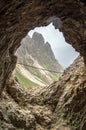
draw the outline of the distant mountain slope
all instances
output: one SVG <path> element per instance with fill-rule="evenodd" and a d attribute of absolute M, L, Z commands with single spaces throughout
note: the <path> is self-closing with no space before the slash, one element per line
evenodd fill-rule
<path fill-rule="evenodd" d="M 33 36 L 31 39 L 28 35 L 22 40 L 21 45 L 18 49 L 16 53 L 16 54 L 18 57 L 18 63 L 21 63 L 25 65 L 17 64 L 16 68 L 15 73 L 18 79 L 23 85 L 28 87 L 31 86 L 39 86 L 39 85 L 43 86 L 48 84 L 54 80 L 57 80 L 59 76 L 59 74 L 53 73 L 39 69 L 38 69 L 31 67 L 32 66 L 36 66 L 34 67 L 50 70 L 60 72 L 62 72 L 62 67 L 55 58 L 55 57 L 51 48 L 50 44 L 47 41 L 45 44 L 43 36 L 40 34 L 36 32 L 33 35 Z M 30 66 L 26 66 L 29 65 L 30 65 Z"/>

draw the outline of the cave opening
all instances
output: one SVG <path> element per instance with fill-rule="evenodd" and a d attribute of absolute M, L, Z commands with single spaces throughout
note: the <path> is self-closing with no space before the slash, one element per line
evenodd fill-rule
<path fill-rule="evenodd" d="M 86 65 L 84 65 L 84 61 L 86 59 L 86 20 L 86 11 L 85 0 L 65 0 L 67 1 L 62 0 L 58 1 L 58 0 L 45 1 L 37 0 L 27 1 L 21 0 L 23 1 L 18 1 L 12 0 L 8 2 L 1 0 L 0 5 L 1 8 L 0 13 L 1 18 L 0 26 L 1 30 L 0 33 L 1 35 L 0 44 L 0 95 L 2 92 L 2 86 L 4 90 L 2 99 L 0 101 L 0 129 L 3 130 L 27 130 L 33 130 L 31 129 L 40 130 L 54 130 L 58 129 L 63 130 L 65 129 L 68 130 L 72 129 L 73 130 L 77 129 L 78 130 L 82 130 L 80 129 L 86 130 Z M 17 58 L 14 55 L 15 50 L 17 49 L 20 44 L 20 40 L 25 36 L 27 32 L 37 26 L 37 27 L 43 25 L 47 25 L 51 22 L 51 18 L 55 20 L 57 16 L 61 18 L 62 22 L 62 26 L 61 30 L 64 34 L 66 41 L 72 45 L 83 57 L 79 57 L 74 63 L 73 66 L 69 67 L 64 73 L 58 82 L 54 82 L 48 86 L 38 88 L 38 90 L 36 86 L 36 91 L 28 90 L 20 84 L 11 76 L 15 66 Z M 54 21 L 55 28 L 59 24 Z M 30 55 L 30 62 L 33 63 L 32 57 Z M 26 82 L 24 78 L 21 79 Z M 84 56 L 84 60 L 83 59 Z"/>
<path fill-rule="evenodd" d="M 75 50 L 71 45 L 66 42 L 62 32 L 58 31 L 60 30 L 54 27 L 56 26 L 58 24 L 54 23 L 56 25 L 54 26 L 53 23 L 48 24 L 50 25 L 38 27 L 37 27 L 30 31 L 28 33 L 26 37 L 22 39 L 21 44 L 21 45 L 17 50 L 15 54 L 18 58 L 16 67 L 14 73 L 14 74 L 20 83 L 24 86 L 28 88 L 32 88 L 34 86 L 45 86 L 50 84 L 55 81 L 59 81 L 58 80 L 61 76 L 64 70 L 70 66 L 73 62 L 79 55 L 79 53 L 75 51 Z"/>

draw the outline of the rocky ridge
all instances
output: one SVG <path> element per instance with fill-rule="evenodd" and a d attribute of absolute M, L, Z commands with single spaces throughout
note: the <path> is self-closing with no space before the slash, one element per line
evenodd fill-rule
<path fill-rule="evenodd" d="M 45 44 L 44 39 L 42 35 L 42 34 L 36 32 L 35 31 L 33 35 L 31 39 L 30 36 L 27 35 L 22 41 L 21 44 L 21 46 L 17 49 L 16 54 L 19 58 L 18 59 L 19 62 L 25 62 L 24 60 L 25 58 L 28 59 L 30 58 L 29 55 L 31 56 L 38 61 L 39 64 L 47 69 L 53 70 L 61 72 L 63 69 L 62 67 L 55 58 L 54 54 L 49 43 L 47 41 Z"/>
<path fill-rule="evenodd" d="M 17 78 L 18 78 L 21 83 L 22 83 L 20 77 L 24 76 L 28 79 L 28 83 L 26 86 L 28 87 L 40 85 L 42 86 L 47 85 L 56 80 L 58 80 L 58 79 L 62 73 L 63 72 L 63 68 L 62 67 L 55 58 L 54 54 L 49 43 L 47 41 L 45 44 L 43 36 L 39 33 L 35 32 L 32 37 L 32 38 L 29 36 L 28 35 L 22 40 L 21 45 L 17 50 L 16 53 L 17 58 L 18 56 L 17 65 L 15 70 L 15 74 Z M 46 70 L 54 71 L 55 72 L 43 71 Z M 56 72 L 58 73 L 53 73 Z M 29 83 L 30 82 L 31 80 L 31 83 Z M 24 86 L 24 83 L 23 84 Z"/>

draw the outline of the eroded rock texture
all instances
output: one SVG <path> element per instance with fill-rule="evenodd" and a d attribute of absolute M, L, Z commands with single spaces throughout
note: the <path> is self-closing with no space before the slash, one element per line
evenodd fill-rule
<path fill-rule="evenodd" d="M 14 129 L 15 130 L 21 129 L 28 130 L 48 130 L 46 129 L 53 130 L 64 130 L 62 129 L 71 130 L 69 129 L 76 130 L 86 130 L 86 66 L 81 58 L 76 61 L 74 65 L 68 69 L 58 83 L 54 83 L 46 88 L 40 88 L 40 91 L 34 90 L 34 93 L 28 92 L 22 87 L 21 87 L 14 82 L 9 82 L 9 78 L 15 66 L 17 58 L 14 55 L 14 53 L 20 44 L 21 39 L 27 34 L 27 32 L 35 27 L 43 25 L 47 25 L 53 21 L 55 26 L 55 28 L 60 27 L 60 30 L 63 32 L 66 39 L 76 50 L 80 52 L 80 53 L 84 58 L 85 63 L 86 61 L 86 5 L 84 0 L 43 0 L 45 1 L 37 0 L 23 0 L 19 1 L 13 0 L 1 0 L 0 3 L 0 94 L 5 86 L 7 86 L 6 91 L 3 96 L 0 102 L 0 129 L 3 130 L 7 129 L 10 130 Z M 63 118 L 67 120 L 67 124 L 63 119 Z M 68 123 L 71 127 L 73 128 L 68 127 Z M 60 19 L 56 18 L 59 17 Z"/>
<path fill-rule="evenodd" d="M 85 59 L 86 55 L 86 43 L 85 45 L 86 39 L 86 29 L 85 31 L 86 25 L 86 9 L 85 2 L 80 0 L 58 0 L 43 0 L 45 1 L 37 0 L 31 0 L 27 1 L 21 0 L 22 1 L 10 0 L 12 1 L 1 0 L 0 3 L 0 58 L 1 56 L 0 63 L 0 88 L 3 87 L 6 81 L 5 80 L 7 76 L 5 75 L 9 75 L 13 70 L 15 66 L 16 58 L 15 56 L 14 58 L 14 53 L 17 48 L 20 44 L 21 39 L 27 34 L 27 32 L 33 28 L 38 27 L 36 26 L 46 25 L 53 21 L 54 21 L 54 24 L 56 27 L 57 28 L 59 21 L 59 20 L 55 18 L 59 17 L 60 18 L 62 22 L 62 27 L 59 29 L 63 32 L 66 39 L 70 44 L 72 44 L 75 49 L 81 53 L 84 57 Z"/>
<path fill-rule="evenodd" d="M 28 90 L 24 88 L 15 81 L 14 82 L 11 78 L 9 82 L 8 81 L 8 86 L 6 90 L 3 94 L 2 100 L 0 102 L 0 130 L 27 130 L 85 130 L 86 128 L 86 67 L 84 63 L 82 58 L 79 57 L 74 63 L 74 64 L 65 71 L 59 82 L 55 82 L 50 85 L 46 87 L 41 87 L 30 89 Z"/>

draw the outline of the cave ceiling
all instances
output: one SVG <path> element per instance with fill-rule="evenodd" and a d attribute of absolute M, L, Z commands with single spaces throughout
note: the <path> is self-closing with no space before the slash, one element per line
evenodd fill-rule
<path fill-rule="evenodd" d="M 0 44 L 0 48 L 1 48 L 5 45 L 8 47 L 6 48 L 10 48 L 12 47 L 13 49 L 20 44 L 21 39 L 27 34 L 27 32 L 36 27 L 39 27 L 43 25 L 48 25 L 49 23 L 47 22 L 49 18 L 58 17 L 60 18 L 62 22 L 62 26 L 60 29 L 63 33 L 66 39 L 66 41 L 74 46 L 74 48 L 82 54 L 80 55 L 86 56 L 86 51 L 85 53 L 86 47 L 86 43 L 85 45 L 86 39 L 86 9 L 85 4 L 81 2 L 78 0 L 55 0 L 43 0 L 45 1 L 37 0 L 25 0 L 27 1 L 21 0 L 22 1 L 18 0 L 19 1 L 13 0 L 8 1 L 4 0 L 1 0 L 0 5 L 1 10 L 0 11 L 0 30 L 1 28 L 0 35 L 0 40 L 1 40 Z"/>

